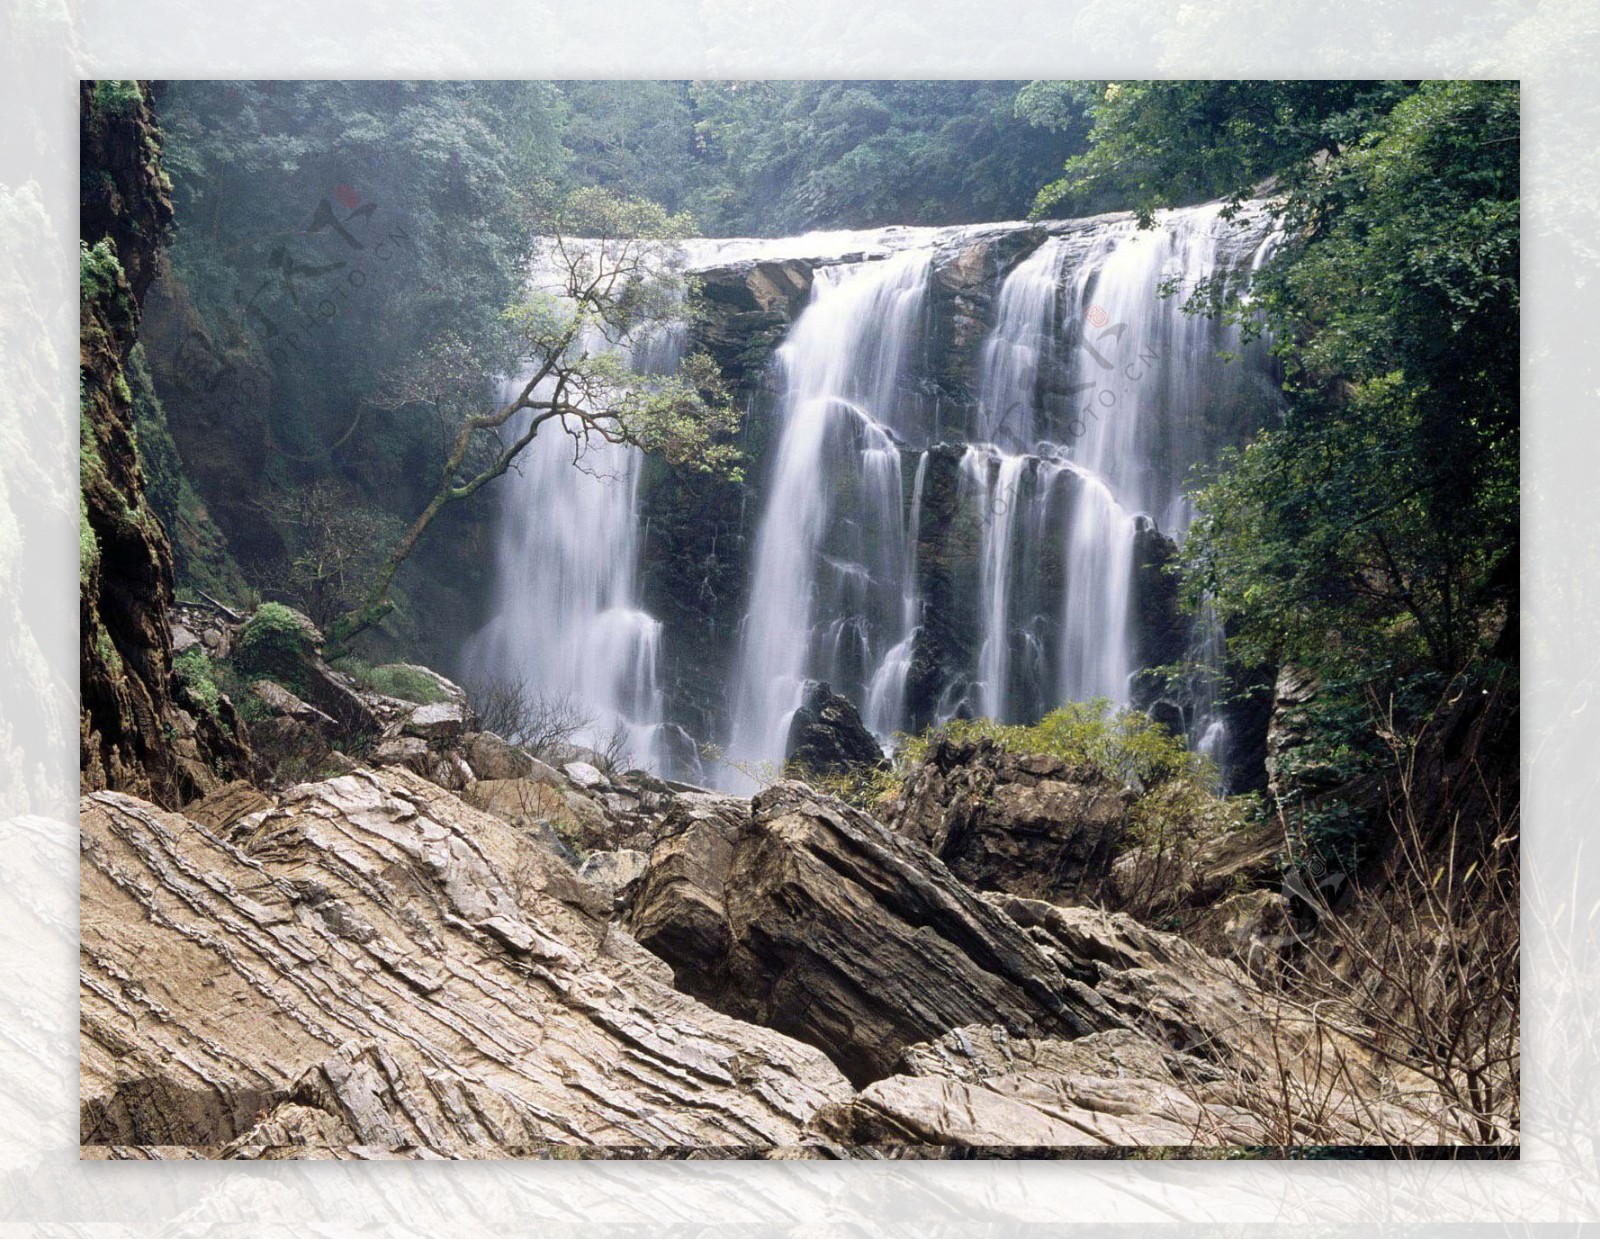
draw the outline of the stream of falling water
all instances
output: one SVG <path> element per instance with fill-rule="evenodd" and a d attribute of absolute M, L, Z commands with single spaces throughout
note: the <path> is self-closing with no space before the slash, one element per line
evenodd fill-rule
<path fill-rule="evenodd" d="M 745 787 L 783 762 L 807 680 L 824 680 L 859 706 L 866 726 L 886 745 L 898 731 L 966 713 L 1027 722 L 1060 703 L 1101 698 L 1127 704 L 1142 660 L 1134 620 L 1140 518 L 1180 540 L 1190 523 L 1190 470 L 1251 431 L 1248 388 L 1266 372 L 1262 360 L 1230 367 L 1218 355 L 1241 350 L 1237 330 L 1187 313 L 1162 287 L 1173 279 L 1186 289 L 1215 276 L 1249 278 L 1274 244 L 1265 226 L 1234 227 L 1212 206 L 1161 213 L 1150 231 L 1121 216 L 1046 226 L 998 225 L 697 243 L 700 266 L 812 257 L 812 293 L 772 360 L 778 435 L 770 458 L 749 463 L 762 479 L 749 561 L 746 611 L 726 682 L 727 731 L 718 739 L 729 763 L 716 774 L 669 763 L 663 739 L 662 647 L 674 639 L 638 602 L 640 454 L 629 448 L 595 444 L 575 470 L 568 436 L 543 434 L 503 490 L 493 617 L 466 652 L 468 677 L 514 680 L 547 699 L 571 698 L 594 723 L 575 740 L 598 746 L 620 731 L 637 762 L 662 772 Z M 964 413 L 950 419 L 930 403 L 949 304 L 935 297 L 942 264 L 1004 236 L 1019 237 L 1018 258 L 995 280 Z M 1185 718 L 1194 742 L 1220 755 L 1227 741 L 1215 702 L 1193 704 Z M 1218 655 L 1221 632 L 1201 620 L 1191 649 Z M 929 660 L 928 630 L 942 626 L 945 664 Z M 943 541 L 924 545 L 933 495 Z M 938 605 L 923 596 L 926 580 L 941 583 Z M 971 428 L 950 445 L 950 425 Z"/>
<path fill-rule="evenodd" d="M 552 422 L 537 435 L 503 486 L 495 561 L 494 603 L 489 623 L 470 641 L 464 654 L 467 680 L 479 690 L 519 688 L 530 711 L 548 722 L 561 715 L 569 726 L 564 743 L 601 752 L 614 761 L 661 770 L 668 766 L 661 742 L 663 700 L 659 672 L 663 625 L 639 606 L 636 595 L 639 525 L 636 500 L 643 457 L 639 449 L 594 438 L 581 443 Z M 630 362 L 642 371 L 672 369 L 682 352 L 681 332 L 667 332 L 630 350 Z M 592 352 L 617 348 L 595 333 L 582 346 Z M 526 429 L 525 419 L 506 429 L 512 437 Z M 520 385 L 506 384 L 503 396 L 507 400 Z"/>
<path fill-rule="evenodd" d="M 777 353 L 782 431 L 755 544 L 750 599 L 733 682 L 732 729 L 728 753 L 735 770 L 782 762 L 787 751 L 789 726 L 809 676 L 820 675 L 843 690 L 869 684 L 894 647 L 875 622 L 887 597 L 902 616 L 909 583 L 899 446 L 894 435 L 902 379 L 916 341 L 927 285 L 929 254 L 912 250 L 877 262 L 836 266 L 819 272 L 810 301 Z"/>

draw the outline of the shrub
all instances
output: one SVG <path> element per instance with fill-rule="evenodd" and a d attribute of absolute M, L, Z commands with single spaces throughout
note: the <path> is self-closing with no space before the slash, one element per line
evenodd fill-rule
<path fill-rule="evenodd" d="M 1132 709 L 1115 709 L 1104 699 L 1058 707 L 1033 725 L 1001 724 L 989 719 L 954 720 L 905 741 L 897 755 L 897 766 L 904 770 L 924 760 L 932 744 L 944 737 L 958 742 L 988 739 L 1003 751 L 1015 754 L 1039 753 L 1052 755 L 1074 764 L 1093 766 L 1107 777 L 1144 788 L 1184 775 L 1202 781 L 1207 775 L 1208 760 L 1186 748 L 1183 739 L 1146 714 Z"/>
<path fill-rule="evenodd" d="M 107 236 L 91 247 L 80 240 L 80 302 L 84 303 L 97 300 L 126 315 L 130 306 L 128 285 L 111 239 Z"/>
<path fill-rule="evenodd" d="M 210 660 L 200 647 L 193 646 L 177 655 L 173 662 L 174 677 L 194 708 L 212 718 L 217 717 L 222 695 L 214 677 Z"/>
<path fill-rule="evenodd" d="M 137 108 L 144 96 L 137 80 L 100 80 L 94 85 L 93 96 L 96 106 L 104 111 L 119 115 L 127 114 Z"/>
<path fill-rule="evenodd" d="M 98 569 L 100 560 L 100 549 L 98 539 L 92 527 L 88 513 L 86 497 L 80 492 L 80 588 L 84 587 L 94 576 Z"/>
<path fill-rule="evenodd" d="M 381 665 L 374 667 L 354 656 L 344 656 L 334 662 L 333 666 L 371 691 L 421 705 L 426 705 L 444 701 L 447 695 L 440 687 L 437 681 L 426 669 L 403 663 Z"/>
<path fill-rule="evenodd" d="M 315 654 L 315 632 L 304 617 L 282 604 L 268 602 L 260 605 L 241 629 L 235 649 L 235 659 L 241 672 L 268 674 L 285 682 L 287 687 L 295 691 L 303 680 L 298 670 Z"/>

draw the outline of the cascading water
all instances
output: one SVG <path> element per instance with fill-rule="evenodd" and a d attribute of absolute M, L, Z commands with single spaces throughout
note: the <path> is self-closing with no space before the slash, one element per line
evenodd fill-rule
<path fill-rule="evenodd" d="M 914 473 L 909 513 L 905 525 L 906 561 L 903 590 L 900 638 L 884 657 L 868 685 L 863 719 L 867 727 L 882 741 L 888 741 L 900 728 L 903 717 L 906 683 L 914 651 L 914 643 L 920 624 L 921 601 L 916 590 L 918 533 L 929 455 L 923 450 Z"/>
<path fill-rule="evenodd" d="M 788 729 L 809 675 L 820 675 L 859 701 L 898 641 L 888 640 L 889 624 L 903 625 L 908 568 L 900 454 L 893 431 L 902 394 L 900 386 L 917 338 L 927 282 L 929 256 L 912 250 L 877 262 L 836 266 L 820 273 L 808 304 L 776 356 L 780 377 L 782 429 L 755 546 L 750 597 L 733 689 L 731 758 L 736 765 L 781 762 L 787 751 Z M 886 700 L 881 717 L 894 714 Z"/>
<path fill-rule="evenodd" d="M 643 458 L 638 449 L 598 439 L 578 440 L 553 421 L 537 435 L 503 486 L 495 561 L 494 603 L 490 621 L 470 642 L 463 657 L 470 682 L 518 687 L 535 713 L 573 725 L 564 740 L 656 769 L 666 767 L 660 744 L 663 699 L 659 678 L 662 625 L 638 605 L 635 594 L 638 554 L 637 493 Z M 681 332 L 668 332 L 632 348 L 631 363 L 642 371 L 673 369 L 682 350 Z M 581 346 L 592 351 L 618 348 L 594 333 Z M 524 420 L 505 432 L 514 436 L 527 428 Z M 507 384 L 506 397 L 521 386 Z"/>
<path fill-rule="evenodd" d="M 704 776 L 737 787 L 785 760 L 792 718 L 811 679 L 825 680 L 859 706 L 867 728 L 886 745 L 900 731 L 962 714 L 1031 721 L 1062 702 L 1102 698 L 1146 702 L 1134 673 L 1156 659 L 1145 646 L 1136 608 L 1147 523 L 1180 540 L 1190 521 L 1190 470 L 1257 426 L 1276 396 L 1261 344 L 1241 348 L 1237 328 L 1183 312 L 1181 296 L 1163 295 L 1211 279 L 1247 280 L 1276 240 L 1257 223 L 1222 220 L 1217 206 L 1160 213 L 1156 228 L 1140 231 L 1127 216 L 1041 225 L 1002 225 L 696 243 L 690 248 L 690 269 L 743 277 L 753 264 L 805 262 L 812 288 L 805 307 L 772 358 L 776 448 L 746 469 L 762 481 L 748 560 L 737 562 L 748 584 L 745 611 L 732 666 L 690 669 L 715 685 L 725 673 L 727 768 Z M 640 459 L 636 452 L 598 444 L 575 471 L 566 436 L 543 436 L 504 493 L 494 618 L 471 646 L 468 673 L 517 678 L 539 693 L 570 696 L 597 720 L 593 740 L 620 724 L 633 739 L 635 758 L 666 771 L 660 655 L 675 640 L 640 604 L 635 593 Z M 1204 692 L 1176 709 L 1195 743 L 1221 757 L 1227 739 L 1219 708 Z M 1188 652 L 1216 651 L 1220 631 L 1199 625 Z"/>
<path fill-rule="evenodd" d="M 1163 282 L 1190 285 L 1236 269 L 1246 257 L 1253 271 L 1269 246 L 1260 231 L 1232 227 L 1214 206 L 1162 214 L 1158 228 L 1142 231 L 1126 219 L 1045 243 L 1008 275 L 997 298 L 995 324 L 981 354 L 979 419 L 1001 463 L 992 496 L 986 484 L 973 488 L 988 511 L 979 574 L 985 602 L 979 677 L 980 710 L 997 718 L 1009 717 L 1006 683 L 1008 650 L 1033 635 L 1009 631 L 1012 551 L 1021 468 L 999 449 L 1032 451 L 1061 468 L 1031 496 L 1035 520 L 1051 501 L 1051 486 L 1069 487 L 1056 667 L 1058 701 L 1105 699 L 1126 704 L 1139 657 L 1132 630 L 1133 576 L 1139 514 L 1148 514 L 1170 536 L 1181 539 L 1191 518 L 1185 487 L 1190 470 L 1229 438 L 1205 421 L 1238 400 L 1242 370 L 1224 365 L 1218 354 L 1238 344 L 1237 332 L 1182 311 L 1182 298 L 1163 296 Z M 975 449 L 969 449 L 969 468 L 976 470 Z"/>

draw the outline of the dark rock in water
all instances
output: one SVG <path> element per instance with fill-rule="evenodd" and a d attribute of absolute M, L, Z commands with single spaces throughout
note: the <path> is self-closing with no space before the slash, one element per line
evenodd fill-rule
<path fill-rule="evenodd" d="M 1177 555 L 1177 545 L 1146 517 L 1137 518 L 1134 545 L 1134 620 L 1136 657 L 1141 665 L 1151 667 L 1178 662 L 1185 653 L 1189 640 L 1189 622 L 1182 609 L 1178 595 L 1178 578 L 1171 570 Z"/>
<path fill-rule="evenodd" d="M 962 496 L 961 463 L 965 449 L 959 444 L 939 444 L 929 450 L 917 540 L 917 591 L 924 604 L 906 684 L 906 727 L 914 733 L 928 727 L 941 713 L 957 709 L 978 656 L 979 554 L 982 528 Z"/>
<path fill-rule="evenodd" d="M 812 681 L 807 684 L 801 705 L 793 716 L 789 737 L 789 764 L 799 772 L 821 775 L 840 774 L 855 768 L 876 766 L 883 761 L 883 749 L 865 726 L 854 704 L 848 699 L 834 692 L 828 683 Z"/>
<path fill-rule="evenodd" d="M 969 890 L 925 849 L 865 816 L 796 782 L 783 782 L 758 795 L 736 833 L 724 814 L 658 842 L 631 923 L 640 939 L 673 962 L 680 986 L 719 1009 L 790 1034 L 823 1050 L 858 1084 L 887 1075 L 904 1048 L 970 1022 L 1000 1023 L 1014 1035 L 1074 1036 L 1122 1024 L 1088 988 L 1064 976 L 1014 923 Z"/>
<path fill-rule="evenodd" d="M 964 743 L 939 740 L 921 767 L 911 772 L 888 820 L 891 826 L 929 848 L 963 880 L 978 888 L 1037 898 L 1059 899 L 1094 894 L 1105 880 L 1127 829 L 1131 794 L 1090 767 L 1076 767 L 1052 756 L 1005 754 L 988 741 Z"/>
<path fill-rule="evenodd" d="M 929 353 L 935 360 L 935 379 L 947 399 L 958 408 L 970 408 L 975 401 L 976 376 L 982 344 L 994 324 L 995 298 L 1006 274 L 1046 240 L 1046 230 L 1036 225 L 1003 230 L 964 239 L 942 250 L 935 257 L 929 291 L 934 336 Z"/>

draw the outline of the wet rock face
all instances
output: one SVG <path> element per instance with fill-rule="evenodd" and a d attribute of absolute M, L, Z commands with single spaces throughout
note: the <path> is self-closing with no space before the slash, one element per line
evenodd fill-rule
<path fill-rule="evenodd" d="M 961 462 L 964 450 L 960 445 L 942 444 L 929 449 L 920 524 L 917 534 L 917 591 L 924 602 L 907 679 L 906 700 L 908 731 L 920 731 L 960 703 L 966 678 L 977 664 L 979 623 L 978 607 L 982 526 L 961 492 Z"/>
<path fill-rule="evenodd" d="M 766 1148 L 795 1142 L 817 1107 L 849 1096 L 848 1083 L 820 1052 L 770 1030 L 741 1024 L 672 989 L 667 968 L 599 914 L 608 903 L 533 837 L 414 776 L 393 770 L 360 773 L 293 789 L 277 804 L 212 829 L 121 794 L 95 793 L 82 805 L 82 1142 L 89 1151 L 117 1145 L 179 1145 L 212 1157 L 517 1157 L 555 1146 L 594 1145 L 667 1154 L 688 1147 Z"/>
<path fill-rule="evenodd" d="M 971 408 L 975 400 L 975 377 L 982 343 L 993 326 L 995 296 L 1007 273 L 1045 241 L 1046 231 L 1041 225 L 1003 230 L 967 241 L 940 254 L 935 259 L 930 294 L 935 332 L 930 354 L 935 358 L 935 379 L 946 396 L 959 409 Z"/>
<path fill-rule="evenodd" d="M 848 699 L 834 692 L 827 683 L 812 681 L 807 684 L 801 705 L 793 717 L 789 737 L 789 762 L 797 771 L 820 775 L 841 774 L 857 768 L 878 766 L 883 760 L 883 749 L 865 726 L 854 704 Z"/>
<path fill-rule="evenodd" d="M 888 819 L 890 826 L 931 849 L 959 878 L 977 888 L 1052 900 L 1096 894 L 1108 875 L 1127 830 L 1131 796 L 1091 768 L 1077 768 L 1049 755 L 1009 755 L 987 742 L 959 743 L 944 739 L 935 745 L 923 765 L 911 774 Z"/>

